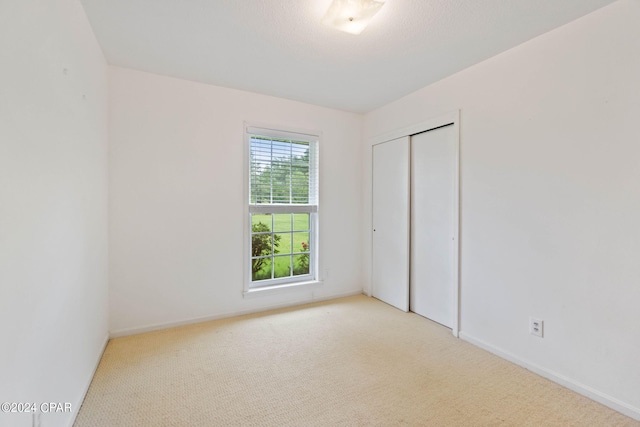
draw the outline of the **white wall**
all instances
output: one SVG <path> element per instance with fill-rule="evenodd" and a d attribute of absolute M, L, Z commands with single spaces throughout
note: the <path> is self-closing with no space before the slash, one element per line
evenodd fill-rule
<path fill-rule="evenodd" d="M 370 162 L 370 137 L 426 120 L 457 108 L 461 110 L 461 326 L 463 336 L 582 391 L 640 419 L 640 226 L 640 124 L 640 2 L 623 0 L 365 115 L 364 131 L 365 159 Z M 528 335 L 528 319 L 531 314 L 545 320 L 545 337 L 541 339 Z M 367 210 L 364 235 L 369 249 L 370 214 Z M 370 167 L 362 172 L 370 193 Z"/>
<path fill-rule="evenodd" d="M 70 402 L 75 413 L 43 414 L 40 420 L 43 427 L 69 425 L 79 407 L 107 338 L 107 71 L 105 61 L 80 4 L 75 0 L 0 1 L 0 186 L 0 393 L 0 402 Z M 31 414 L 0 414 L 0 426 L 32 426 Z"/>
<path fill-rule="evenodd" d="M 110 68 L 110 330 L 116 335 L 203 318 L 223 316 L 275 306 L 361 292 L 361 216 L 361 134 L 362 116 L 271 97 L 120 68 Z M 243 299 L 244 213 L 244 154 L 243 121 L 255 122 L 323 131 L 320 149 L 320 238 L 322 270 L 330 269 L 321 288 Z"/>

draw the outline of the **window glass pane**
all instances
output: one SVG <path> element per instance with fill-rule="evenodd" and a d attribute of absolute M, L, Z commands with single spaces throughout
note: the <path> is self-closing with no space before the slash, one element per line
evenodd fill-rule
<path fill-rule="evenodd" d="M 273 138 L 251 135 L 250 140 L 250 204 L 310 204 L 310 188 L 316 185 L 315 167 L 312 167 L 310 150 L 312 145 L 308 142 Z"/>
<path fill-rule="evenodd" d="M 292 219 L 292 214 L 274 214 L 274 231 L 278 232 L 283 231 L 291 231 L 292 223 L 291 225 Z"/>
<path fill-rule="evenodd" d="M 303 275 L 309 274 L 310 269 L 309 268 L 309 254 L 301 254 L 299 255 L 293 255 L 294 269 L 294 273 L 293 271 L 294 276 Z"/>
<path fill-rule="evenodd" d="M 309 155 L 309 143 L 301 142 L 296 142 L 292 144 L 292 153 L 291 168 L 292 172 L 291 181 L 291 203 L 298 204 L 304 204 L 309 203 L 309 166 L 310 162 Z"/>
<path fill-rule="evenodd" d="M 305 231 L 309 230 L 309 214 L 305 213 L 301 213 L 299 214 L 294 214 L 294 227 L 293 229 L 297 231 Z"/>
<path fill-rule="evenodd" d="M 273 234 L 252 234 L 251 250 L 251 254 L 252 258 L 255 257 L 267 256 L 272 254 L 273 246 Z"/>
<path fill-rule="evenodd" d="M 272 258 L 262 258 L 258 259 L 252 259 L 252 281 L 266 280 L 270 280 L 272 277 Z"/>
<path fill-rule="evenodd" d="M 294 232 L 293 235 L 293 252 L 309 252 L 310 247 L 309 236 L 309 232 Z"/>
<path fill-rule="evenodd" d="M 272 214 L 252 214 L 252 232 L 262 232 L 271 231 L 272 227 Z"/>
<path fill-rule="evenodd" d="M 278 256 L 274 258 L 274 267 L 275 265 L 274 274 L 274 278 L 291 277 L 291 256 Z"/>
<path fill-rule="evenodd" d="M 273 141 L 272 146 L 271 173 L 272 197 L 272 203 L 290 203 L 291 175 L 291 159 L 290 148 L 291 144 L 277 141 Z"/>
<path fill-rule="evenodd" d="M 282 254 L 282 255 L 291 253 L 291 233 L 279 233 L 274 235 L 274 244 L 276 248 L 275 254 Z"/>
<path fill-rule="evenodd" d="M 272 154 L 271 149 L 271 141 L 252 137 L 251 139 L 250 162 L 251 197 L 250 199 L 251 203 L 270 203 L 271 197 L 271 166 L 270 168 Z"/>

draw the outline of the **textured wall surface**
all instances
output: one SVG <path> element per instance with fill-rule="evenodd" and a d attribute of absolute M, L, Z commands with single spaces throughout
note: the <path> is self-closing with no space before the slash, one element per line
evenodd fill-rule
<path fill-rule="evenodd" d="M 119 68 L 110 68 L 110 296 L 111 332 L 117 332 L 214 316 L 222 316 L 269 307 L 358 292 L 362 289 L 361 270 L 361 149 L 360 145 L 362 116 L 271 97 Z M 320 288 L 245 299 L 243 295 L 246 217 L 244 193 L 247 183 L 244 173 L 245 159 L 244 121 L 284 127 L 322 131 L 320 149 L 320 276 L 325 280 Z"/>
<path fill-rule="evenodd" d="M 44 427 L 69 425 L 84 396 L 107 336 L 107 65 L 80 4 L 75 0 L 0 2 L 0 185 L 0 372 L 0 402 L 69 402 L 74 413 L 42 413 L 40 421 Z M 0 413 L 0 426 L 32 426 L 32 414 Z"/>
<path fill-rule="evenodd" d="M 636 224 L 640 213 L 640 151 L 637 118 L 640 114 L 640 50 L 638 46 L 640 5 L 637 1 L 625 0 L 611 5 L 375 111 L 365 117 L 365 147 L 372 136 L 415 123 L 457 108 L 461 110 L 461 330 L 467 338 L 540 371 L 602 398 L 619 409 L 640 417 L 640 311 L 636 308 L 640 297 L 640 229 Z M 545 320 L 545 336 L 542 340 L 528 334 L 529 315 Z"/>

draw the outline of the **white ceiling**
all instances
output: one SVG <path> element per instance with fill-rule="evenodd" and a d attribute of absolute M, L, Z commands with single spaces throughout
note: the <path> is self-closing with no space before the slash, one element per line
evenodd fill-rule
<path fill-rule="evenodd" d="M 367 112 L 606 5 L 615 0 L 389 0 L 363 33 L 357 36 L 337 31 L 319 23 L 332 0 L 81 0 L 98 39 L 110 64 L 222 86 L 256 92 L 354 112 Z"/>

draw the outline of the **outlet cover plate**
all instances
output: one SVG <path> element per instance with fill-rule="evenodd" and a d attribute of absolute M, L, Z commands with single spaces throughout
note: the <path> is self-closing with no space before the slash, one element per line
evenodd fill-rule
<path fill-rule="evenodd" d="M 529 330 L 530 334 L 538 337 L 543 338 L 544 332 L 544 321 L 541 319 L 530 317 L 529 326 Z"/>

